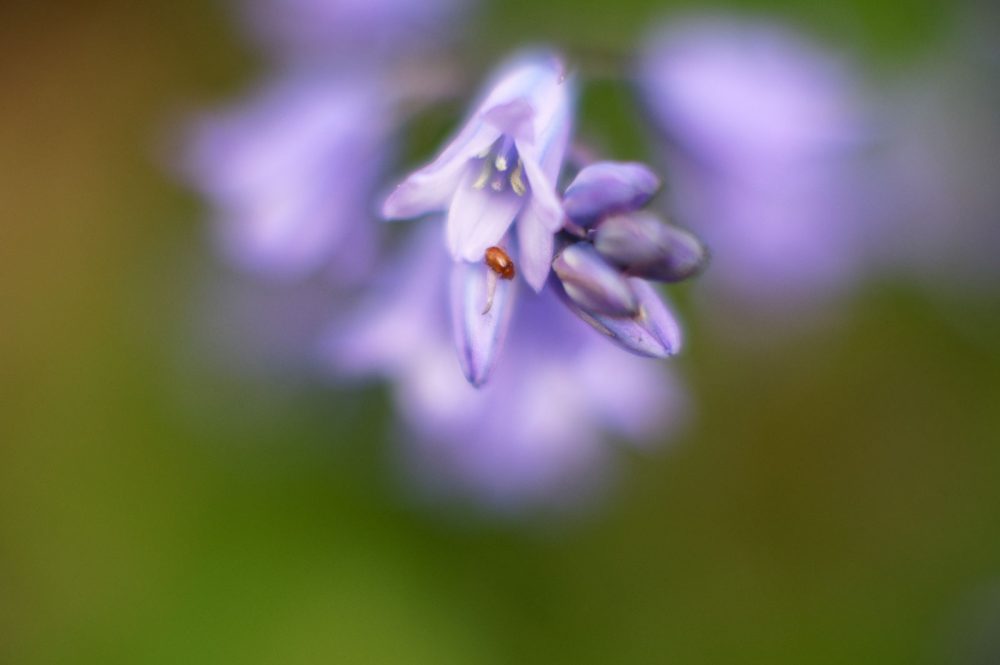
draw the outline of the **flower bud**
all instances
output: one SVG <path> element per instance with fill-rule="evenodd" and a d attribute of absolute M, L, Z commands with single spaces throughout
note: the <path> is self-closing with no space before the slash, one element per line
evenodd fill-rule
<path fill-rule="evenodd" d="M 705 249 L 698 239 L 686 231 L 663 223 L 656 216 L 646 213 L 634 213 L 627 215 L 619 215 L 606 219 L 599 224 L 594 235 L 594 246 L 602 256 L 632 276 L 667 282 L 678 282 L 693 276 L 704 266 L 707 256 Z"/>
<path fill-rule="evenodd" d="M 598 162 L 583 169 L 565 191 L 563 207 L 568 217 L 579 226 L 588 227 L 609 215 L 637 210 L 645 205 L 660 187 L 660 181 L 656 174 L 643 164 L 620 162 Z"/>
<path fill-rule="evenodd" d="M 598 312 L 609 316 L 626 317 L 636 315 L 638 303 L 627 280 L 617 269 L 606 262 L 590 243 L 582 242 L 567 246 L 553 261 L 553 269 L 570 299 L 585 310 Z"/>
<path fill-rule="evenodd" d="M 638 304 L 637 313 L 630 317 L 614 317 L 580 307 L 565 292 L 559 293 L 579 317 L 623 348 L 637 355 L 660 358 L 671 356 L 679 352 L 681 345 L 681 332 L 677 321 L 661 299 L 657 291 L 649 283 L 637 278 L 629 278 L 627 281 L 636 297 Z"/>

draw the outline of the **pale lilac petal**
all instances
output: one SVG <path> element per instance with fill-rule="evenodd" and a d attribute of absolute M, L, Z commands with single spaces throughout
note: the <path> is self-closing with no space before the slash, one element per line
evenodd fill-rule
<path fill-rule="evenodd" d="M 381 211 L 383 218 L 388 220 L 409 219 L 446 209 L 462 179 L 463 171 L 459 168 L 452 170 L 443 170 L 431 174 L 415 173 L 398 185 L 385 200 Z"/>
<path fill-rule="evenodd" d="M 577 224 L 586 227 L 602 218 L 613 214 L 637 210 L 645 206 L 661 186 L 660 178 L 650 169 L 642 163 L 600 162 L 584 168 L 567 188 L 563 198 L 563 206 L 567 215 Z"/>
<path fill-rule="evenodd" d="M 467 126 L 432 163 L 412 174 L 396 187 L 383 204 L 382 215 L 388 219 L 403 219 L 421 216 L 428 213 L 445 210 L 451 202 L 454 194 L 465 176 L 469 161 L 492 145 L 500 135 L 494 129 L 479 124 Z"/>
<path fill-rule="evenodd" d="M 475 386 L 481 386 L 487 382 L 495 366 L 510 323 L 516 292 L 516 281 L 499 279 L 496 283 L 492 303 L 487 312 L 488 288 L 487 278 L 490 270 L 483 262 L 471 263 L 460 261 L 454 264 L 451 276 L 451 305 L 453 332 L 462 370 L 467 380 Z"/>
<path fill-rule="evenodd" d="M 630 317 L 637 314 L 639 303 L 627 280 L 618 270 L 607 263 L 590 243 L 576 243 L 565 248 L 554 260 L 552 266 L 568 296 L 579 306 L 589 311 L 616 317 Z"/>
<path fill-rule="evenodd" d="M 508 102 L 495 106 L 485 111 L 482 116 L 484 120 L 494 127 L 501 133 L 521 141 L 533 142 L 535 138 L 534 122 L 535 116 L 535 110 L 526 98 L 518 98 Z"/>
<path fill-rule="evenodd" d="M 599 224 L 593 237 L 594 246 L 600 254 L 632 276 L 667 282 L 677 282 L 689 278 L 701 270 L 707 259 L 706 251 L 698 239 L 684 230 L 665 224 L 655 216 L 647 213 L 633 213 L 625 215 L 618 215 L 604 220 Z"/>
<path fill-rule="evenodd" d="M 550 55 L 533 53 L 515 57 L 503 67 L 494 82 L 486 87 L 489 93 L 465 122 L 459 132 L 433 161 L 407 178 L 389 197 L 382 210 L 386 218 L 407 218 L 446 208 L 451 201 L 451 194 L 459 185 L 468 162 L 489 148 L 502 134 L 510 133 L 512 137 L 535 141 L 535 125 L 552 123 L 552 117 L 539 117 L 540 104 L 549 115 L 569 112 L 552 104 L 553 89 L 560 90 L 561 63 Z"/>
<path fill-rule="evenodd" d="M 554 178 L 545 173 L 532 148 L 517 144 L 524 168 L 533 203 L 537 204 L 537 210 L 536 215 L 539 222 L 553 234 L 563 227 L 564 217 L 561 203 L 555 191 Z M 559 152 L 554 146 L 553 151 Z"/>
<path fill-rule="evenodd" d="M 468 168 L 462 181 L 454 192 L 454 196 L 448 211 L 446 226 L 446 237 L 448 248 L 454 259 L 481 263 L 487 248 L 498 244 L 524 203 L 524 198 L 510 191 L 496 193 L 488 187 L 480 189 L 472 186 L 477 174 L 475 168 Z"/>
<path fill-rule="evenodd" d="M 537 204 L 532 200 L 526 207 L 519 217 L 517 224 L 517 235 L 519 247 L 519 263 L 518 268 L 525 281 L 537 292 L 541 291 L 548 277 L 552 261 L 554 241 L 553 234 L 544 224 L 540 218 Z"/>
<path fill-rule="evenodd" d="M 556 116 L 564 112 L 563 106 L 568 105 L 563 64 L 557 56 L 547 52 L 529 51 L 514 56 L 499 68 L 499 72 L 485 88 L 489 91 L 477 107 L 477 113 L 484 113 L 496 107 L 501 107 L 517 100 L 525 100 L 533 109 L 535 116 L 534 122 L 536 129 L 546 129 Z M 538 133 L 533 131 L 533 140 L 539 137 Z"/>

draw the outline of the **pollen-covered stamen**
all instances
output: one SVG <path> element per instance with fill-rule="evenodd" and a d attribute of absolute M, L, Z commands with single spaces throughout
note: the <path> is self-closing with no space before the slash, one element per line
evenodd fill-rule
<path fill-rule="evenodd" d="M 492 191 L 499 193 L 504 192 L 509 184 L 510 190 L 520 197 L 525 196 L 528 192 L 528 184 L 525 178 L 523 165 L 521 161 L 513 138 L 505 135 L 498 138 L 490 148 L 477 155 L 476 161 L 482 160 L 479 173 L 472 186 L 482 191 L 488 184 Z"/>
<path fill-rule="evenodd" d="M 503 248 L 491 245 L 484 254 L 484 262 L 488 268 L 487 279 L 487 295 L 485 307 L 481 314 L 487 314 L 492 307 L 497 286 L 499 279 L 511 280 L 515 277 L 516 271 L 513 261 Z"/>
<path fill-rule="evenodd" d="M 527 188 L 526 184 L 523 178 L 523 164 L 519 159 L 515 168 L 510 177 L 511 186 L 516 195 L 521 196 L 525 195 Z"/>
<path fill-rule="evenodd" d="M 496 170 L 500 172 L 505 172 L 509 167 L 511 163 L 517 162 L 517 153 L 513 138 L 505 134 L 499 141 L 494 162 Z"/>

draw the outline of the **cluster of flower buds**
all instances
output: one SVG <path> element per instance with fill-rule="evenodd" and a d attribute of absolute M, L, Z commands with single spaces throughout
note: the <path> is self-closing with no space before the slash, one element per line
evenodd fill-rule
<path fill-rule="evenodd" d="M 599 162 L 583 168 L 565 192 L 563 204 L 568 220 L 559 238 L 562 247 L 552 262 L 559 294 L 578 316 L 627 350 L 643 356 L 664 357 L 678 353 L 681 341 L 679 326 L 657 291 L 647 280 L 672 283 L 684 280 L 698 273 L 706 263 L 707 252 L 697 238 L 682 229 L 664 223 L 656 215 L 642 210 L 660 188 L 660 180 L 648 167 L 637 163 Z"/>

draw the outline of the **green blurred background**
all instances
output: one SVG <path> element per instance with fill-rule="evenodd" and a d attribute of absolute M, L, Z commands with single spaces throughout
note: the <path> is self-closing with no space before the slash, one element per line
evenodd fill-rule
<path fill-rule="evenodd" d="M 871 283 L 831 326 L 756 349 L 719 339 L 688 310 L 688 352 L 679 360 L 698 409 L 692 426 L 661 455 L 624 452 L 620 483 L 597 512 L 568 521 L 543 518 L 508 521 L 413 508 L 391 471 L 390 404 L 377 389 L 353 397 L 305 382 L 247 380 L 189 360 L 191 305 L 215 263 L 206 241 L 201 204 L 166 177 L 163 166 L 171 126 L 196 104 L 244 91 L 261 72 L 262 58 L 239 39 L 223 5 L 183 0 L 175 2 L 5 3 L 0 11 L 0 288 L 5 311 L 0 329 L 0 663 L 993 663 L 1000 653 L 1000 403 L 1000 309 L 994 301 L 933 296 L 905 283 Z M 853 52 L 874 79 L 928 53 L 956 19 L 953 6 L 928 0 L 772 1 L 737 7 L 773 12 Z M 572 48 L 625 50 L 665 5 L 649 0 L 498 2 L 472 28 L 484 62 L 523 41 L 552 40 Z M 583 128 L 601 122 L 618 157 L 641 157 L 627 101 L 609 84 L 585 96 Z"/>

